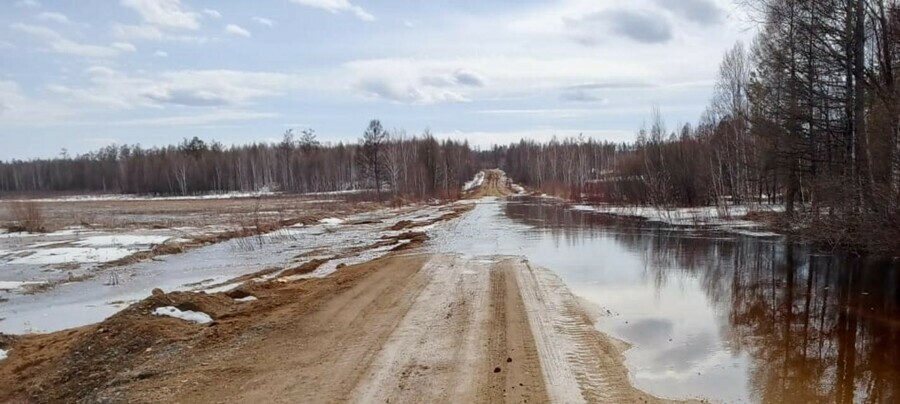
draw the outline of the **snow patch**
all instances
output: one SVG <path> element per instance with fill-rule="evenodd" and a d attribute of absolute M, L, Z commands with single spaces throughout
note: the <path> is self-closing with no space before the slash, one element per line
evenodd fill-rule
<path fill-rule="evenodd" d="M 319 223 L 327 225 L 338 225 L 342 224 L 346 221 L 345 220 L 336 218 L 327 218 L 319 220 Z"/>
<path fill-rule="evenodd" d="M 8 352 L 2 349 L 0 349 L 0 362 L 8 357 Z"/>
<path fill-rule="evenodd" d="M 152 195 L 118 194 L 84 195 L 76 195 L 53 198 L 31 199 L 20 201 L 41 202 L 70 202 L 93 201 L 167 201 L 190 200 L 231 199 L 246 198 L 277 195 L 277 193 L 270 190 L 262 190 L 258 192 L 235 192 L 208 194 L 187 196 L 158 196 Z"/>
<path fill-rule="evenodd" d="M 466 182 L 463 186 L 463 191 L 465 192 L 470 191 L 483 185 L 485 177 L 485 172 L 480 170 L 471 181 Z"/>
<path fill-rule="evenodd" d="M 160 316 L 166 316 L 200 324 L 206 324 L 213 321 L 211 317 L 207 314 L 202 312 L 188 311 L 182 311 L 175 307 L 171 306 L 157 307 L 153 312 L 153 315 Z"/>
<path fill-rule="evenodd" d="M 749 213 L 754 212 L 783 212 L 784 206 L 780 205 L 733 205 L 725 207 L 713 206 L 665 209 L 646 206 L 585 205 L 577 205 L 572 207 L 573 210 L 594 212 L 618 216 L 643 218 L 647 220 L 677 226 L 704 226 L 724 230 L 733 231 L 752 236 L 763 237 L 778 236 L 774 233 L 753 230 L 762 227 L 762 223 L 741 219 Z"/>
<path fill-rule="evenodd" d="M 22 288 L 28 285 L 39 285 L 45 283 L 43 282 L 16 281 L 0 281 L 0 290 L 4 291 L 8 291 L 17 290 Z"/>
<path fill-rule="evenodd" d="M 373 189 L 355 189 L 335 191 L 317 192 L 313 192 L 301 194 L 301 195 L 306 196 L 327 196 L 348 195 L 352 195 L 359 194 L 367 192 L 374 192 L 377 190 Z"/>
<path fill-rule="evenodd" d="M 117 246 L 147 246 L 157 244 L 162 244 L 170 238 L 169 236 L 149 235 L 109 235 L 105 236 L 96 236 L 88 237 L 83 240 L 73 243 L 81 246 L 92 247 Z"/>
<path fill-rule="evenodd" d="M 132 250 L 121 248 L 104 248 L 86 247 L 82 248 L 72 247 L 64 247 L 62 248 L 57 248 L 33 250 L 33 253 L 27 256 L 11 260 L 10 264 L 49 265 L 71 263 L 97 263 L 113 261 L 126 257 L 132 254 Z"/>
<path fill-rule="evenodd" d="M 236 301 L 234 302 L 242 303 L 256 301 L 259 299 L 254 296 L 250 295 L 242 298 L 233 299 Z"/>

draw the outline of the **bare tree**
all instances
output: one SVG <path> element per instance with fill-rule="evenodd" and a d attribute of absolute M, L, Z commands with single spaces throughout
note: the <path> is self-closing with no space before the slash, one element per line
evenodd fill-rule
<path fill-rule="evenodd" d="M 360 143 L 361 153 L 359 154 L 360 164 L 367 178 L 372 180 L 378 199 L 381 200 L 382 184 L 385 173 L 385 148 L 388 137 L 388 133 L 383 128 L 379 120 L 372 120 L 364 133 Z"/>

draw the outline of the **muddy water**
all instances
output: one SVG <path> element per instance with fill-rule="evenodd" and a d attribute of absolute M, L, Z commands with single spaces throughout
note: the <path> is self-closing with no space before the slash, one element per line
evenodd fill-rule
<path fill-rule="evenodd" d="M 835 254 L 822 254 L 779 238 L 766 239 L 720 233 L 694 232 L 611 218 L 593 213 L 572 211 L 550 201 L 520 200 L 507 203 L 496 201 L 483 202 L 439 237 L 435 249 L 479 256 L 524 255 L 533 263 L 554 270 L 576 294 L 593 304 L 603 316 L 597 328 L 634 345 L 625 356 L 633 383 L 645 391 L 667 398 L 703 398 L 714 402 L 811 403 L 900 402 L 900 267 L 895 263 Z"/>

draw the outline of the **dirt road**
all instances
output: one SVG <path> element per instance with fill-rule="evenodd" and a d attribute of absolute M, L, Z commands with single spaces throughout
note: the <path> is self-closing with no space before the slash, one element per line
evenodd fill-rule
<path fill-rule="evenodd" d="M 486 197 L 502 197 L 510 195 L 513 193 L 509 188 L 509 184 L 505 183 L 506 176 L 504 172 L 500 170 L 484 170 L 484 180 L 481 185 L 470 192 L 466 197 L 470 199 L 478 199 Z"/>
<path fill-rule="evenodd" d="M 630 387 L 618 347 L 593 329 L 591 322 L 554 275 L 514 257 L 480 260 L 448 255 L 404 255 L 346 268 L 329 278 L 263 286 L 243 291 L 258 297 L 258 301 L 231 305 L 229 297 L 213 295 L 200 302 L 178 293 L 152 298 L 98 325 L 72 331 L 68 340 L 60 333 L 26 338 L 14 347 L 8 360 L 0 363 L 0 380 L 16 382 L 0 386 L 0 399 L 25 402 L 342 402 L 651 402 L 656 400 Z M 184 305 L 186 301 L 218 319 L 213 325 L 189 325 L 179 320 L 147 316 L 146 311 L 165 302 Z"/>
<path fill-rule="evenodd" d="M 534 267 L 522 257 L 494 256 L 471 257 L 459 254 L 426 254 L 415 250 L 344 268 L 327 277 L 250 283 L 226 294 L 157 293 L 97 325 L 54 333 L 0 340 L 0 349 L 9 349 L 9 358 L 0 362 L 0 402 L 134 402 L 229 403 L 248 402 L 285 403 L 386 402 L 632 403 L 661 401 L 631 387 L 622 359 L 622 345 L 597 332 L 589 315 L 552 271 Z M 207 313 L 216 321 L 209 324 L 194 324 L 174 318 L 151 316 L 151 312 L 162 305 Z M 501 173 L 486 175 L 485 192 L 501 192 Z M 251 295 L 257 300 L 239 300 Z"/>

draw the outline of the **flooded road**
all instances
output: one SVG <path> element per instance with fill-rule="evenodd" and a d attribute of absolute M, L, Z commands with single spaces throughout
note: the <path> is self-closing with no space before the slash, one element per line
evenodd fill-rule
<path fill-rule="evenodd" d="M 791 244 L 780 238 L 758 238 L 720 233 L 691 232 L 567 209 L 555 202 L 521 199 L 510 202 L 481 201 L 475 210 L 437 236 L 434 250 L 478 256 L 525 256 L 532 264 L 554 270 L 576 295 L 588 301 L 602 317 L 597 328 L 634 346 L 625 355 L 633 383 L 647 392 L 666 398 L 704 398 L 715 402 L 806 403 L 900 402 L 900 268 L 894 263 L 833 254 L 818 254 L 805 246 Z"/>

